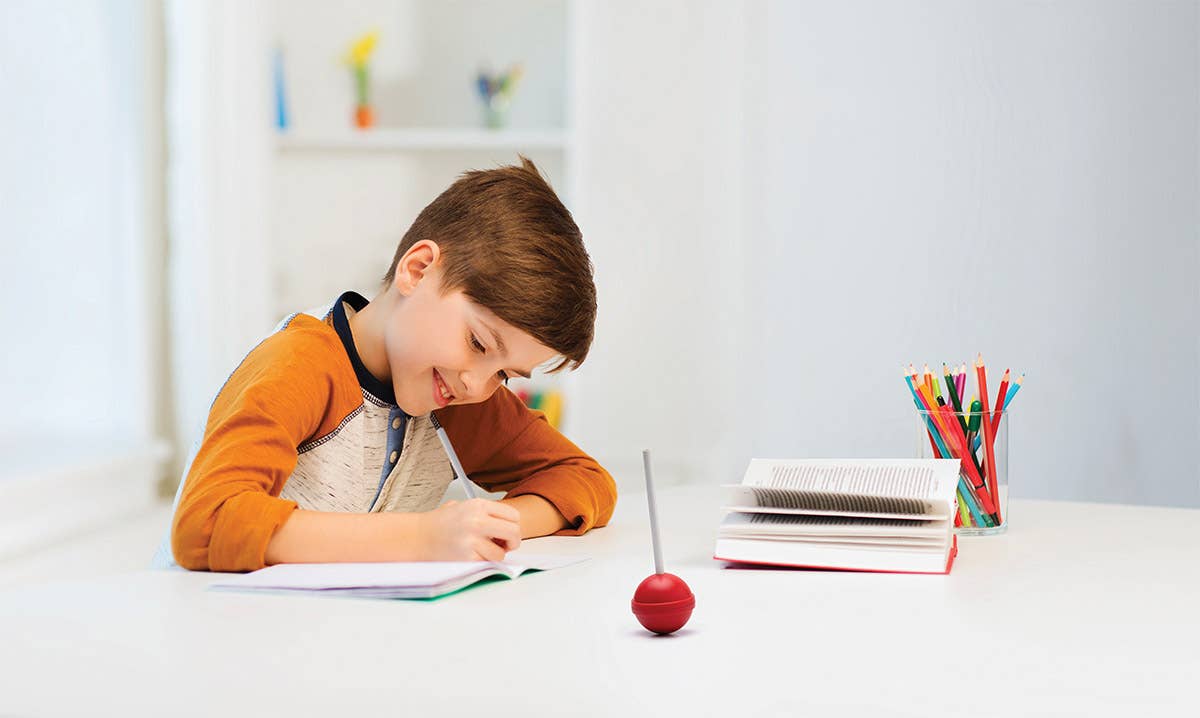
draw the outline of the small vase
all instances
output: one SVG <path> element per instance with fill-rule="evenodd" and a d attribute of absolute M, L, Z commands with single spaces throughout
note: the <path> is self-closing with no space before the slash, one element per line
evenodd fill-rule
<path fill-rule="evenodd" d="M 355 125 L 360 129 L 367 129 L 374 126 L 375 119 L 371 105 L 357 105 L 355 112 Z"/>
<path fill-rule="evenodd" d="M 510 104 L 510 98 L 504 95 L 497 94 L 492 96 L 489 100 L 484 103 L 484 116 L 485 126 L 490 129 L 502 129 L 508 124 L 508 112 Z"/>

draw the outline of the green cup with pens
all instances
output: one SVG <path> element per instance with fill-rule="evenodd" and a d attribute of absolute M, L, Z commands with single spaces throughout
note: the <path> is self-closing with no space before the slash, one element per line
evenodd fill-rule
<path fill-rule="evenodd" d="M 989 535 L 1003 533 L 1008 526 L 1009 442 L 1010 406 L 1023 385 L 1024 375 L 1012 383 L 1010 370 L 1005 371 L 994 399 L 989 395 L 986 367 L 980 354 L 971 373 L 965 365 L 952 369 L 943 364 L 941 377 L 934 374 L 926 364 L 922 375 L 911 364 L 903 373 L 920 422 L 922 455 L 960 460 L 960 468 L 954 524 L 959 535 Z M 967 398 L 971 375 L 976 381 L 971 397 Z"/>

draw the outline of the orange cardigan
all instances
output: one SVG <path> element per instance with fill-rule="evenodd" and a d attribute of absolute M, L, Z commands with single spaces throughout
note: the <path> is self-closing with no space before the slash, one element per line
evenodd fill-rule
<path fill-rule="evenodd" d="M 263 567 L 266 548 L 273 535 L 299 505 L 297 501 L 280 497 L 302 454 L 329 441 L 359 441 L 359 435 L 345 428 L 380 411 L 386 424 L 395 427 L 398 409 L 377 398 L 352 345 L 334 329 L 334 310 L 323 320 L 298 314 L 245 357 L 214 400 L 199 450 L 186 472 L 185 483 L 172 525 L 171 544 L 176 561 L 184 568 L 242 572 Z M 534 493 L 552 503 L 572 525 L 558 534 L 579 535 L 610 520 L 616 499 L 615 482 L 601 466 L 503 387 L 480 404 L 451 406 L 436 412 L 471 479 L 487 491 L 505 491 L 508 497 Z M 372 502 L 340 496 L 350 502 L 338 510 L 371 511 Z M 350 446 L 347 456 L 362 456 L 364 452 Z M 364 476 L 379 472 L 377 467 L 364 469 Z M 380 446 L 362 448 L 383 452 Z"/>

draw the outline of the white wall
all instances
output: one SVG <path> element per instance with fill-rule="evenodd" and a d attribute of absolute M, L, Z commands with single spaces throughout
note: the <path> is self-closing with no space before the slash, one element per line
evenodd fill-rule
<path fill-rule="evenodd" d="M 572 21 L 578 45 L 565 50 L 576 61 L 577 213 L 597 268 L 600 314 L 593 354 L 571 384 L 570 434 L 632 487 L 641 483 L 639 449 L 653 448 L 663 481 L 735 481 L 750 456 L 910 455 L 916 443 L 899 364 L 966 360 L 981 350 L 996 374 L 1007 365 L 1030 375 L 1013 415 L 1013 491 L 1018 495 L 1200 505 L 1194 454 L 1200 446 L 1200 367 L 1197 220 L 1200 108 L 1200 28 L 1194 3 L 970 3 L 598 2 L 579 0 Z M 452 176 L 452 152 L 425 166 L 365 156 L 336 191 L 334 168 L 278 155 L 272 190 L 326 197 L 327 203 L 290 203 L 266 231 L 308 267 L 318 252 L 300 233 L 335 237 L 343 226 L 325 206 L 352 217 L 355 207 L 385 203 L 392 186 L 409 188 L 409 204 L 345 227 L 345 236 L 359 238 L 351 263 L 333 266 L 329 288 L 274 286 L 275 298 L 301 304 L 371 278 L 421 203 L 410 177 Z M 295 94 L 296 125 L 335 102 Z M 381 44 L 380 67 L 414 68 L 412 56 L 386 57 Z M 366 3 L 363 7 L 410 11 L 409 4 Z M 286 28 L 285 43 L 312 30 Z M 334 57 L 321 73 L 339 73 Z"/>
<path fill-rule="evenodd" d="M 1197 6 L 1189 3 L 682 3 L 585 3 L 580 110 L 584 152 L 582 225 L 597 266 L 601 311 L 593 356 L 580 372 L 574 437 L 614 469 L 625 487 L 640 483 L 637 449 L 653 447 L 669 480 L 735 481 L 749 456 L 913 455 L 918 443 L 900 365 L 964 361 L 983 351 L 995 384 L 1006 365 L 1029 375 L 1012 415 L 1012 484 L 1015 495 L 1200 506 L 1200 483 L 1194 457 L 1200 445 L 1197 219 L 1200 115 Z"/>
<path fill-rule="evenodd" d="M 151 506 L 165 453 L 165 370 L 159 357 L 163 343 L 162 278 L 163 244 L 160 8 L 150 0 L 35 1 L 22 0 L 0 4 L 0 212 L 0 302 L 6 309 L 0 365 L 0 560 L 120 520 Z"/>
<path fill-rule="evenodd" d="M 1197 383 L 1198 255 L 1198 23 L 1194 3 L 772 3 L 756 6 L 757 48 L 767 75 L 746 132 L 763 140 L 751 154 L 749 223 L 750 375 L 764 378 L 772 390 L 749 393 L 748 408 L 762 420 L 751 444 L 753 454 L 816 455 L 873 451 L 877 411 L 882 452 L 912 445 L 889 421 L 908 407 L 899 364 L 966 360 L 981 350 L 995 374 L 1008 365 L 1029 375 L 1012 415 L 1012 491 L 1018 495 L 1200 506 L 1196 460 L 1200 387 Z"/>
<path fill-rule="evenodd" d="M 153 300 L 155 261 L 161 261 L 159 215 L 153 205 L 153 162 L 157 148 L 145 139 L 158 137 L 148 94 L 154 68 L 146 68 L 149 9 L 135 0 L 108 0 L 84 2 L 10 2 L 0 8 L 0 93 L 5 99 L 0 121 L 0 301 L 6 310 L 4 347 L 0 354 L 0 478 L 18 464 L 50 465 L 71 458 L 110 453 L 124 446 L 144 447 L 154 438 L 160 371 L 151 358 L 159 343 L 159 314 Z"/>
<path fill-rule="evenodd" d="M 248 350 L 269 331 L 275 320 L 271 310 L 267 234 L 270 195 L 270 89 L 264 6 L 230 0 L 197 3 L 186 0 L 169 0 L 165 7 L 165 31 L 168 48 L 167 98 L 169 262 L 170 364 L 175 397 L 174 416 L 180 456 L 185 456 L 204 424 L 215 393 Z"/>
<path fill-rule="evenodd" d="M 579 61 L 580 209 L 576 214 L 596 268 L 599 312 L 593 351 L 575 379 L 570 428 L 572 437 L 610 468 L 623 488 L 641 484 L 641 448 L 652 448 L 660 481 L 707 480 L 740 464 L 737 432 L 740 383 L 739 339 L 741 315 L 741 99 L 742 10 L 734 3 L 681 1 L 648 3 L 624 2 L 581 2 Z"/>

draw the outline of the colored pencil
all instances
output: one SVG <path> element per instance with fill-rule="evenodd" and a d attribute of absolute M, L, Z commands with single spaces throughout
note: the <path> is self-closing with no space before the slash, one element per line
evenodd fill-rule
<path fill-rule="evenodd" d="M 930 416 L 927 413 L 923 415 L 927 428 L 927 433 L 929 437 L 932 450 L 936 458 L 945 458 L 949 455 L 945 452 L 945 447 L 940 445 L 940 438 L 935 438 L 936 430 Z M 922 402 L 916 391 L 914 381 L 914 377 L 906 374 L 905 381 L 913 396 L 914 401 L 919 411 L 922 409 Z"/>
<path fill-rule="evenodd" d="M 1010 370 L 1006 369 L 999 388 L 992 419 L 992 431 L 994 435 L 998 431 L 1000 420 L 1004 410 L 1006 396 L 1009 385 L 1010 374 Z"/>
<path fill-rule="evenodd" d="M 982 527 L 992 525 L 988 516 L 981 511 L 979 501 L 975 493 L 971 488 L 968 479 L 960 473 L 959 478 L 959 493 L 964 497 L 966 510 L 974 526 Z"/>
<path fill-rule="evenodd" d="M 986 461 L 986 472 L 991 492 L 995 498 L 999 500 L 997 469 L 995 462 L 994 445 L 994 436 L 991 422 L 987 420 L 990 415 L 986 376 L 986 368 L 980 353 L 976 361 L 976 374 L 982 405 L 983 419 L 982 423 Z M 1002 518 L 997 510 L 997 519 L 1002 521 Z M 997 509 L 999 505 L 997 501 Z"/>
<path fill-rule="evenodd" d="M 969 473 L 975 490 L 984 511 L 989 514 L 998 514 L 993 501 L 994 496 L 989 495 L 985 479 L 978 471 L 969 454 L 965 435 L 961 433 L 958 423 L 951 417 L 946 417 L 948 426 L 952 427 L 949 443 L 959 448 L 960 463 Z M 943 413 L 948 414 L 952 413 L 950 409 L 943 408 Z"/>
<path fill-rule="evenodd" d="M 1007 411 L 1009 405 L 1020 389 L 1022 387 L 1025 376 L 1022 374 L 1016 381 L 1011 388 L 1005 400 L 1004 409 Z"/>
<path fill-rule="evenodd" d="M 917 384 L 915 390 L 917 397 L 918 408 L 923 411 L 930 422 L 931 437 L 935 442 L 940 454 L 939 458 L 955 458 L 949 448 L 946 430 L 942 423 L 942 416 L 934 409 L 936 405 L 928 394 L 928 391 L 924 384 Z"/>
<path fill-rule="evenodd" d="M 974 521 L 974 525 L 978 527 L 988 527 L 996 525 L 994 520 L 980 508 L 981 504 L 977 494 L 971 486 L 968 478 L 960 473 L 959 481 L 960 483 L 960 490 L 964 491 L 967 498 L 967 508 Z"/>
<path fill-rule="evenodd" d="M 981 405 L 977 397 L 973 397 L 969 405 L 969 409 L 967 413 L 968 419 L 968 429 L 967 438 L 973 454 L 978 450 L 981 441 L 979 432 L 981 421 Z"/>
<path fill-rule="evenodd" d="M 949 369 L 943 364 L 943 370 L 945 374 L 947 388 L 950 395 L 951 403 L 956 413 L 958 421 L 964 430 L 966 430 L 966 423 L 962 416 L 962 408 L 960 395 L 957 389 L 957 378 L 952 376 Z"/>
<path fill-rule="evenodd" d="M 959 429 L 958 423 L 952 415 L 953 411 L 948 407 L 943 406 L 933 411 L 933 402 L 924 386 L 918 386 L 917 390 L 921 397 L 921 403 L 934 418 L 941 438 L 941 446 L 945 458 L 958 458 L 972 480 L 974 490 L 979 496 L 980 505 L 987 514 L 994 514 L 991 498 L 987 493 L 987 488 L 982 474 L 971 455 L 966 450 L 965 435 L 958 433 Z M 958 447 L 957 455 L 953 450 Z"/>

